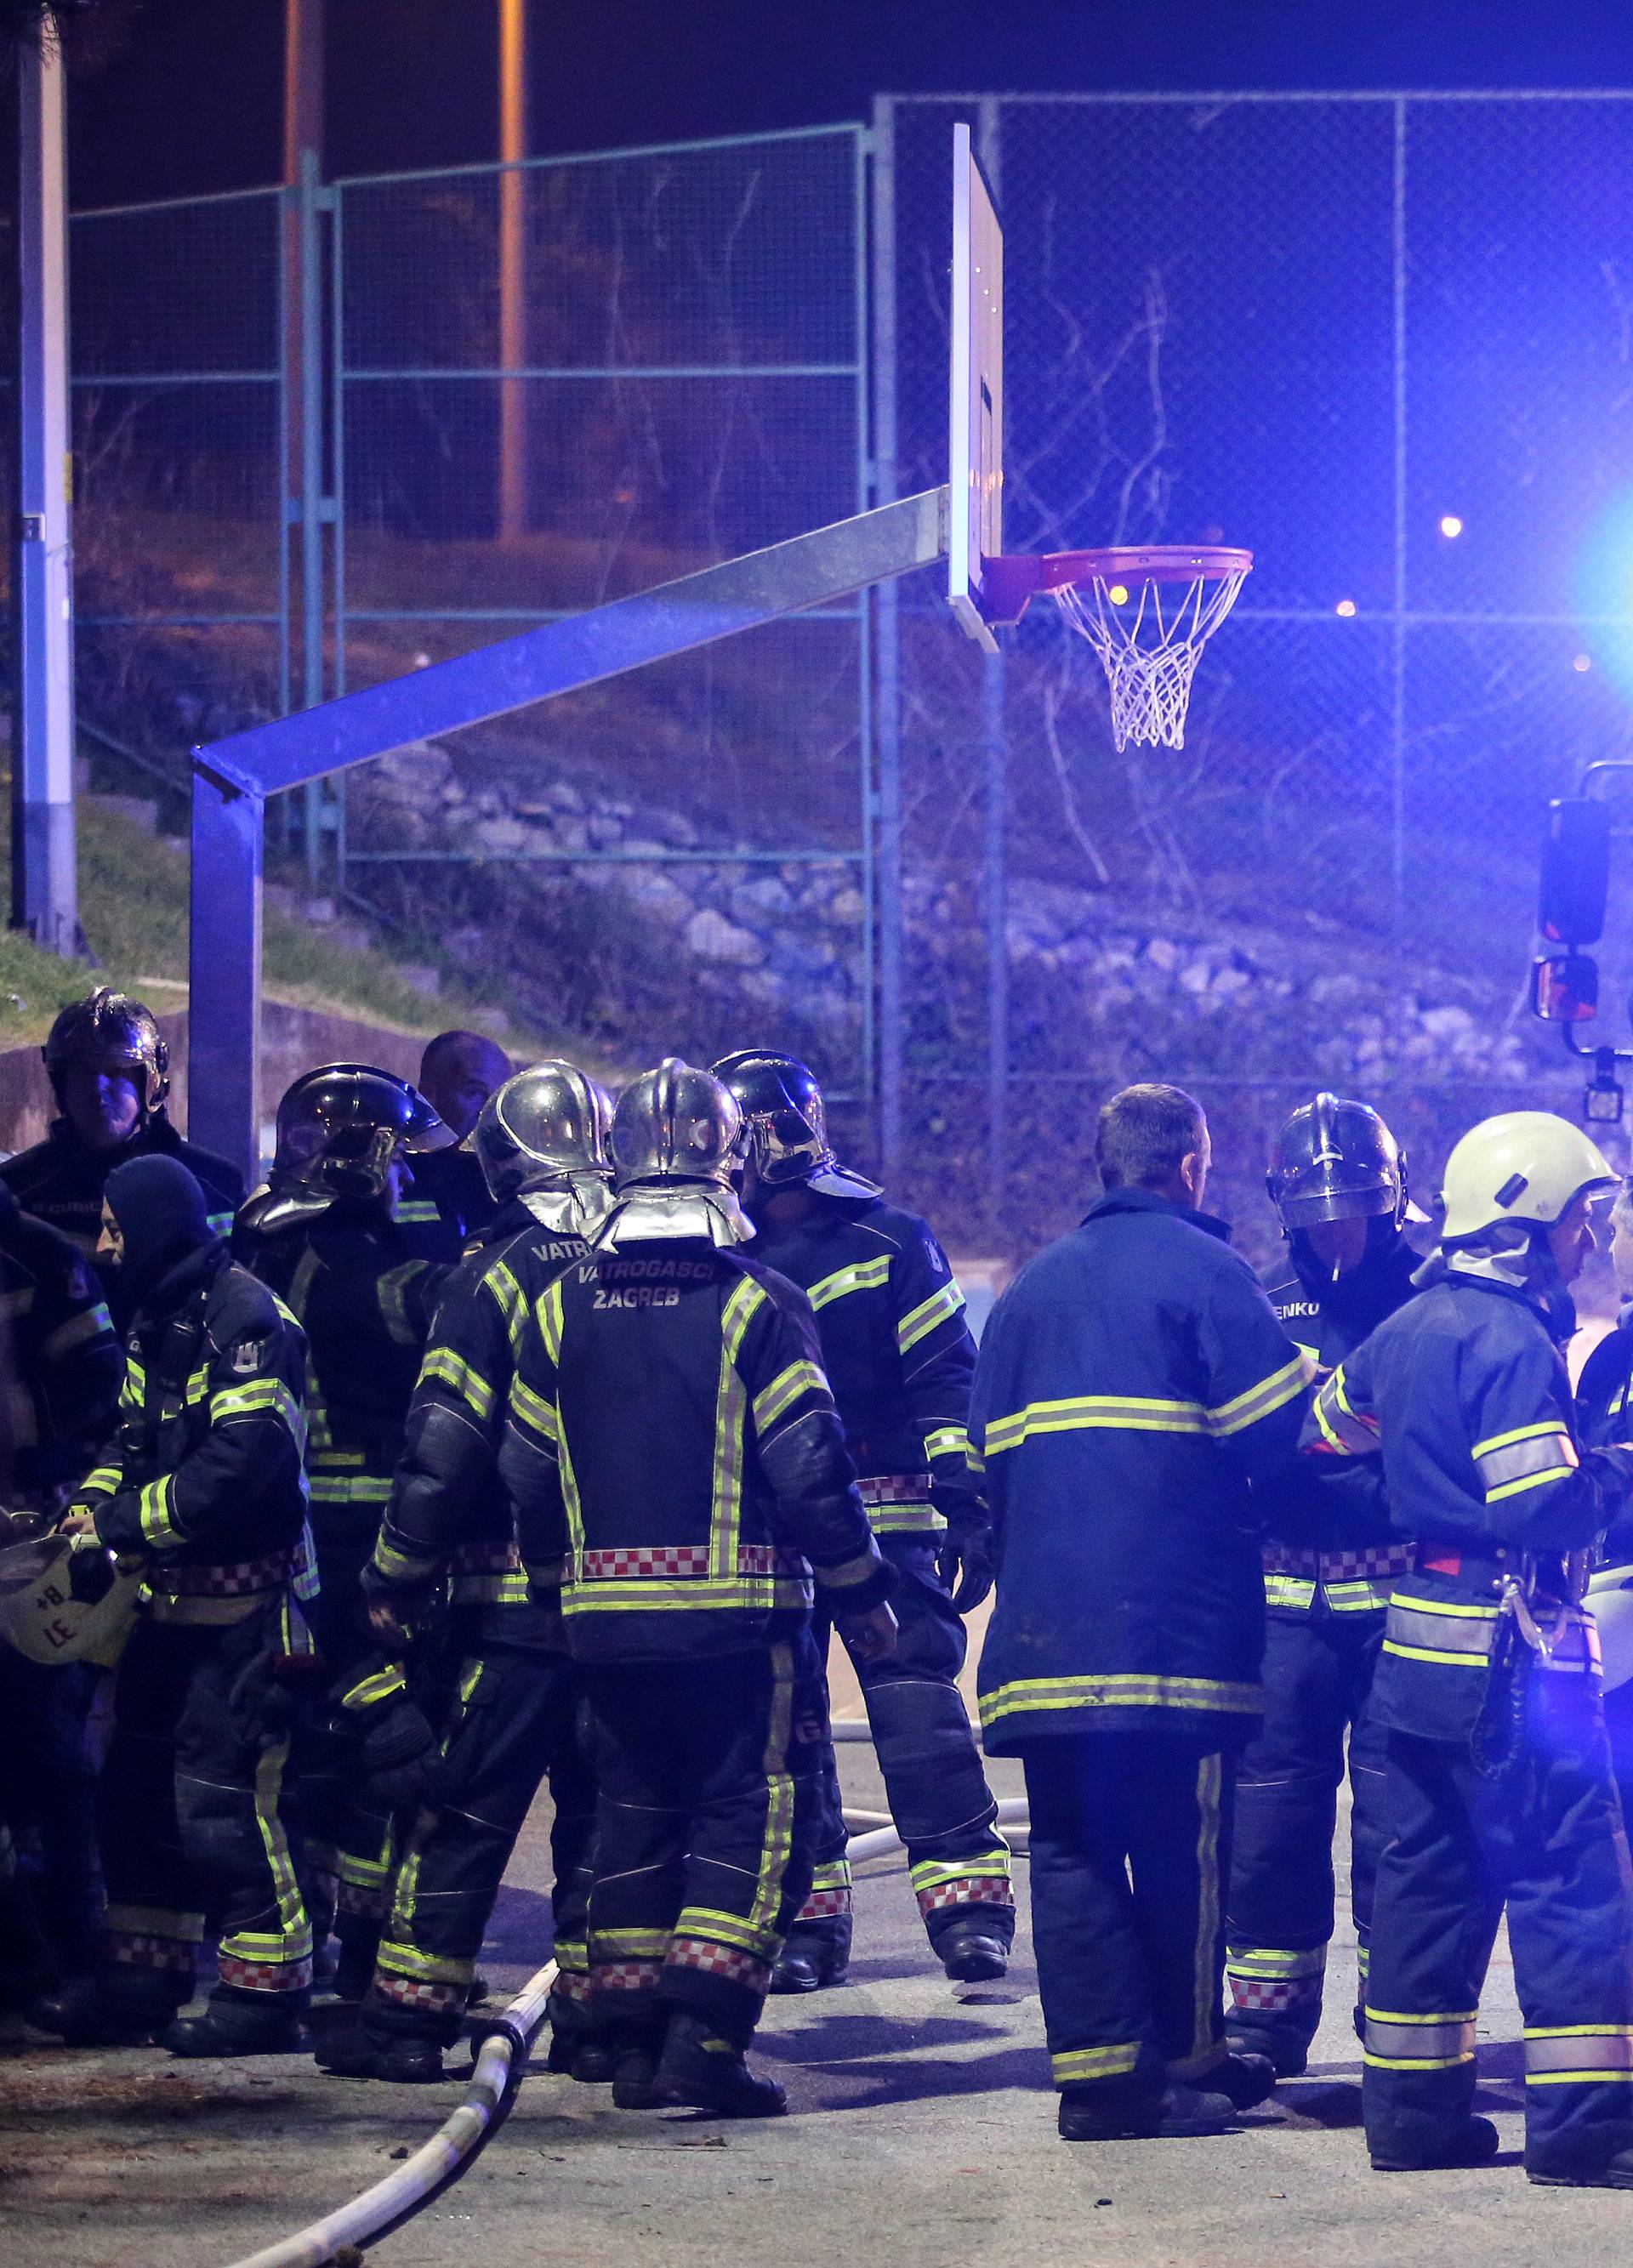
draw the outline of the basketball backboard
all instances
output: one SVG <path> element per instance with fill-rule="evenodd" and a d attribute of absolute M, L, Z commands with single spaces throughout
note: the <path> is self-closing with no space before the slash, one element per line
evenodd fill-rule
<path fill-rule="evenodd" d="M 984 562 L 1002 555 L 1003 373 L 1003 237 L 994 202 L 973 150 L 970 127 L 961 122 L 954 128 L 949 478 L 949 600 L 964 633 L 991 652 L 998 650 L 983 601 Z"/>

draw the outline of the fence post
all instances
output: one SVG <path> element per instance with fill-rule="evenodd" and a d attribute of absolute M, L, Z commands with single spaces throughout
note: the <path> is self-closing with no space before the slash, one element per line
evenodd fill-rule
<path fill-rule="evenodd" d="M 898 1170 L 902 1152 L 904 1057 L 903 888 L 899 599 L 894 582 L 877 589 L 872 601 L 876 638 L 875 713 L 877 750 L 876 806 L 878 1099 L 877 1145 L 882 1171 L 888 1182 Z M 894 109 L 890 97 L 877 97 L 873 110 L 873 356 L 876 504 L 890 503 L 898 494 L 897 323 Z"/>
<path fill-rule="evenodd" d="M 983 657 L 983 732 L 986 816 L 984 893 L 986 935 L 987 1163 L 989 1217 L 995 1225 L 1003 1219 L 1003 1195 L 1007 1167 L 1009 977 L 1007 932 L 1008 759 L 1005 718 L 1006 665 L 1002 652 Z M 978 155 L 995 197 L 1001 197 L 1001 104 L 990 96 L 979 103 L 976 140 Z"/>
<path fill-rule="evenodd" d="M 22 45 L 18 55 L 19 136 L 18 253 L 19 371 L 15 541 L 16 654 L 12 800 L 12 923 L 48 949 L 71 959 L 79 951 L 74 796 L 75 745 L 67 338 L 67 243 L 63 64 L 54 41 Z"/>

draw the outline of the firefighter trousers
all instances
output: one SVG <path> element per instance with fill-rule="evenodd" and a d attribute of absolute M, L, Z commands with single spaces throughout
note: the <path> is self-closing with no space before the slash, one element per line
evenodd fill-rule
<path fill-rule="evenodd" d="M 1029 1804 L 1033 1940 L 1053 2081 L 1060 2090 L 1105 2087 L 1122 2095 L 1160 2096 L 1168 2080 L 1199 2081 L 1225 2054 L 1222 2004 L 1223 1893 L 1229 1869 L 1235 1757 L 1220 1748 L 1220 1733 L 1201 1719 L 1195 1731 L 1187 1727 L 1062 1734 L 1030 1740 L 1021 1749 Z"/>
<path fill-rule="evenodd" d="M 595 1800 L 579 1673 L 565 1650 L 492 1646 L 465 1664 L 443 1748 L 442 1786 L 438 1808 L 423 1812 L 406 1838 L 363 2018 L 369 2029 L 452 2044 L 457 2037 L 486 1929 L 512 1851 L 542 1780 L 548 1773 L 552 1805 L 554 1951 L 560 1974 L 551 1999 L 558 2007 L 582 2008 L 588 1999 L 586 1927 Z"/>
<path fill-rule="evenodd" d="M 966 1656 L 964 1628 L 936 1571 L 934 1539 L 886 1534 L 879 1543 L 898 1575 L 890 1602 L 899 1624 L 896 1650 L 886 1660 L 856 1668 L 893 1821 L 907 1848 L 910 1880 L 933 1949 L 955 1925 L 975 1914 L 983 1931 L 1009 1946 L 1015 1922 L 1010 1851 L 995 1827 L 996 1802 L 988 1786 L 957 1679 Z M 840 1783 L 831 1740 L 823 1750 L 821 1818 L 811 1893 L 789 1934 L 791 1950 L 805 1945 L 831 1965 L 848 1955 L 852 1925 L 851 1881 Z M 826 1660 L 832 1624 L 819 1608 L 813 1628 L 821 1659 Z"/>
<path fill-rule="evenodd" d="M 1388 1732 L 1385 1797 L 1387 1837 L 1378 1873 L 1366 2019 L 1363 2107 L 1368 2144 L 1375 2157 L 1431 2159 L 1466 2127 L 1475 2090 L 1475 2015 L 1493 1939 L 1504 1907 L 1525 2031 L 1526 2170 L 1567 2176 L 1592 2171 L 1633 2142 L 1633 1906 L 1628 1859 L 1594 1677 L 1533 1670 L 1526 1698 L 1527 1737 L 1508 1779 L 1482 1778 L 1463 1742 Z"/>
<path fill-rule="evenodd" d="M 1326 1949 L 1336 1918 L 1334 1850 L 1338 1792 L 1347 1761 L 1351 1789 L 1350 1901 L 1359 1946 L 1360 1993 L 1364 1996 L 1375 1878 L 1383 1841 L 1384 1735 L 1370 1720 L 1366 1705 L 1382 1639 L 1385 1615 L 1368 1612 L 1271 1614 L 1267 1623 L 1263 1726 L 1248 1742 L 1238 1765 L 1226 1933 L 1230 2031 L 1247 2047 L 1282 2063 L 1304 2057 L 1319 2025 Z"/>
<path fill-rule="evenodd" d="M 587 1932 L 591 2008 L 595 2028 L 614 2041 L 655 2041 L 673 2008 L 699 2015 L 741 2049 L 750 2040 L 789 1924 L 809 1890 L 819 1798 L 819 1761 L 826 1719 L 820 1668 L 808 1626 L 757 1650 L 706 1658 L 582 1665 L 598 1795 Z"/>
<path fill-rule="evenodd" d="M 115 1672 L 111 1736 L 98 1787 L 99 1830 L 107 1894 L 97 1961 L 98 1984 L 109 1994 L 157 2013 L 180 2007 L 193 1996 L 196 1950 L 208 1930 L 218 1938 L 218 1978 L 211 1999 L 273 2010 L 303 2006 L 311 1980 L 311 1940 L 282 1811 L 289 1736 L 262 1701 L 245 1701 L 245 1687 L 269 1653 L 291 1650 L 284 1603 L 273 1601 L 240 1622 L 221 1626 L 139 1623 Z"/>

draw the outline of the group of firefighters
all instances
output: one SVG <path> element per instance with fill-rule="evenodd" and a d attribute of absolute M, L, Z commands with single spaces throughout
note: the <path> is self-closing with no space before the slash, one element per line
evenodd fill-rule
<path fill-rule="evenodd" d="M 994 1594 L 979 1673 L 985 1749 L 1021 1759 L 1028 1793 L 1033 1939 L 1062 2135 L 1073 2140 L 1216 2132 L 1306 2067 L 1334 1927 L 1336 1796 L 1349 1770 L 1367 2143 L 1380 2171 L 1484 2163 L 1497 2135 L 1473 2110 L 1479 1989 L 1505 1907 L 1525 2029 L 1527 2175 L 1537 2183 L 1633 2188 L 1633 1893 L 1616 1768 L 1633 1791 L 1633 1725 L 1604 1694 L 1596 1624 L 1633 1585 L 1633 1328 L 1610 1333 L 1572 1394 L 1563 1358 L 1595 1202 L 1619 1182 L 1582 1131 L 1541 1111 L 1487 1120 L 1452 1151 L 1429 1258 L 1408 1247 L 1406 1160 L 1373 1109 L 1322 1094 L 1287 1122 L 1268 1174 L 1288 1255 L 1267 1293 L 1203 1206 L 1210 1151 L 1202 1109 L 1172 1086 L 1127 1087 L 1099 1113 L 1100 1202 L 1009 1285 L 977 1348 L 935 1235 L 832 1154 L 819 1084 L 793 1057 L 763 1050 L 646 1072 L 617 1101 L 565 1062 L 518 1071 L 480 1035 L 447 1033 L 427 1049 L 418 1083 L 351 1063 L 308 1072 L 282 1099 L 268 1182 L 252 1194 L 168 1123 L 166 1043 L 144 1007 L 104 988 L 62 1012 L 44 1050 L 59 1113 L 45 1141 L 0 1167 L 10 1547 L 0 1553 L 0 2003 L 72 2045 L 153 2043 L 186 2057 L 293 2051 L 325 1987 L 317 2061 L 351 2078 L 435 2080 L 482 1992 L 477 1962 L 512 1850 L 543 1781 L 551 1794 L 554 1942 L 549 2065 L 633 2108 L 773 2115 L 784 2092 L 745 2059 L 767 1992 L 816 1992 L 846 1978 L 852 1895 L 824 1677 L 834 1632 L 853 1662 L 931 1952 L 956 1983 L 1002 1977 L 1015 1928 L 1010 1859 L 958 1685 L 969 1612 Z M 1619 1195 L 1612 1257 L 1633 1300 L 1633 1207 Z M 187 2014 L 205 1943 L 216 1972 L 201 2012 Z"/>

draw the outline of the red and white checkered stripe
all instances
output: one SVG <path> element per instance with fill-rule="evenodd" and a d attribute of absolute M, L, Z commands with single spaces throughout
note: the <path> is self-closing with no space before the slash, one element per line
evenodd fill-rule
<path fill-rule="evenodd" d="M 654 1992 L 664 1965 L 659 1960 L 629 1959 L 602 1962 L 591 1958 L 590 1989 L 595 1992 Z"/>
<path fill-rule="evenodd" d="M 1415 1563 L 1415 1547 L 1408 1543 L 1330 1550 L 1269 1544 L 1262 1551 L 1263 1572 L 1326 1582 L 1388 1578 L 1409 1572 Z"/>
<path fill-rule="evenodd" d="M 450 1983 L 409 1977 L 385 1971 L 377 1971 L 372 1990 L 380 1999 L 399 2007 L 443 2014 L 462 2010 L 467 1999 L 467 1988 Z"/>
<path fill-rule="evenodd" d="M 1237 2008 L 1282 2014 L 1321 1998 L 1321 1977 L 1276 1980 L 1230 1977 L 1231 2003 Z"/>
<path fill-rule="evenodd" d="M 268 1992 L 305 1991 L 312 1983 L 312 1964 L 309 1958 L 282 1963 L 253 1962 L 223 1954 L 218 1958 L 221 1982 L 241 1990 Z"/>
<path fill-rule="evenodd" d="M 102 1956 L 118 1964 L 144 1969 L 181 1972 L 191 1976 L 195 1966 L 196 1948 L 193 1942 L 131 1932 L 103 1931 L 99 1945 Z"/>
<path fill-rule="evenodd" d="M 339 1881 L 336 1895 L 336 1912 L 381 1920 L 385 1919 L 388 1901 L 386 1886 L 360 1885 L 342 1878 Z"/>
<path fill-rule="evenodd" d="M 462 1543 L 454 1548 L 449 1563 L 453 1574 L 502 1573 L 521 1571 L 521 1562 L 516 1544 L 513 1542 Z"/>
<path fill-rule="evenodd" d="M 584 1551 L 579 1569 L 579 1580 L 622 1579 L 706 1577 L 710 1572 L 709 1548 L 702 1543 L 605 1548 Z M 784 1574 L 795 1577 L 809 1576 L 809 1568 L 802 1555 L 768 1544 L 742 1543 L 737 1549 L 735 1566 L 737 1574 Z"/>
<path fill-rule="evenodd" d="M 268 1556 L 253 1562 L 227 1565 L 176 1565 L 153 1568 L 147 1578 L 153 1591 L 167 1596 L 237 1596 L 277 1587 L 288 1579 L 293 1567 L 293 1555 L 287 1551 Z"/>
<path fill-rule="evenodd" d="M 761 1994 L 769 1989 L 771 1965 L 739 1948 L 726 1947 L 711 1940 L 680 1936 L 672 1940 L 667 1966 L 722 1977 Z"/>
<path fill-rule="evenodd" d="M 950 1907 L 985 1904 L 1012 1909 L 1014 1902 L 1010 1883 L 1000 1878 L 973 1876 L 952 1879 L 920 1890 L 916 1894 L 920 1912 L 925 1915 Z"/>
<path fill-rule="evenodd" d="M 863 1505 L 880 1505 L 928 1502 L 930 1496 L 930 1476 L 925 1474 L 865 1476 L 859 1479 L 857 1485 Z"/>
<path fill-rule="evenodd" d="M 852 1911 L 852 1894 L 849 1887 L 840 1887 L 811 1891 L 800 1911 L 796 1920 L 804 1921 L 850 1914 Z"/>

